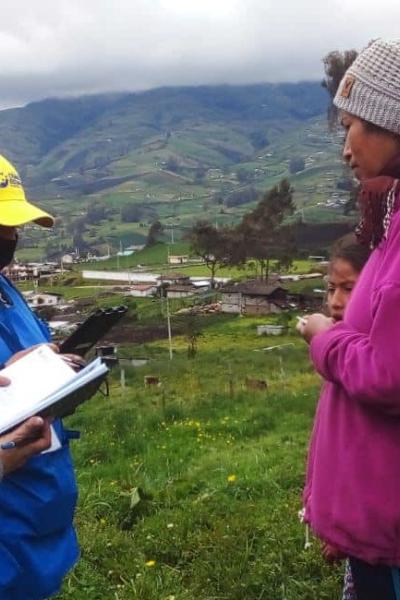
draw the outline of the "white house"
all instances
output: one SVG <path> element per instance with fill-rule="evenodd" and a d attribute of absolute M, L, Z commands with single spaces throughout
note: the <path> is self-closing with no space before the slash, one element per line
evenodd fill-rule
<path fill-rule="evenodd" d="M 187 255 L 168 255 L 168 263 L 176 265 L 188 263 L 189 261 L 189 256 Z"/>

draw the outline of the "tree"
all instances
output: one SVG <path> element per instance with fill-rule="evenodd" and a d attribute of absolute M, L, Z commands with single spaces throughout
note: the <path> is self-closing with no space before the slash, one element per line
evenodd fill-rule
<path fill-rule="evenodd" d="M 164 227 L 158 219 L 151 224 L 148 234 L 146 243 L 146 247 L 149 247 L 155 245 L 160 239 L 164 231 Z"/>
<path fill-rule="evenodd" d="M 236 171 L 236 176 L 239 182 L 242 183 L 248 183 L 252 178 L 252 176 L 250 172 L 246 169 L 242 167 L 238 167 Z"/>
<path fill-rule="evenodd" d="M 333 51 L 324 57 L 323 61 L 324 65 L 325 77 L 321 84 L 328 91 L 331 101 L 328 108 L 327 118 L 330 129 L 334 129 L 337 123 L 338 116 L 338 112 L 333 103 L 333 99 L 339 87 L 341 81 L 345 73 L 357 57 L 358 55 L 357 51 L 353 49 L 342 52 Z M 343 168 L 344 172 L 344 179 L 350 184 L 347 190 L 349 193 L 349 198 L 343 208 L 343 212 L 346 216 L 357 210 L 356 199 L 357 194 L 356 187 L 351 179 L 349 166 L 345 165 Z"/>
<path fill-rule="evenodd" d="M 260 269 L 260 276 L 268 282 L 270 263 L 271 259 L 275 259 L 282 264 L 288 264 L 295 253 L 295 244 L 292 226 L 285 223 L 286 218 L 294 213 L 295 207 L 293 200 L 293 191 L 288 180 L 284 179 L 276 186 L 266 192 L 254 210 L 245 214 L 236 232 L 235 250 L 230 259 L 231 264 L 241 264 L 251 258 L 258 262 Z"/>
<path fill-rule="evenodd" d="M 121 207 L 120 213 L 121 215 L 121 221 L 127 223 L 134 222 L 138 222 L 141 220 L 145 213 L 141 207 L 137 205 L 133 204 L 126 204 Z"/>
<path fill-rule="evenodd" d="M 175 156 L 171 155 L 170 155 L 167 160 L 166 163 L 166 168 L 168 171 L 177 172 L 179 169 L 180 165 L 178 160 Z"/>
<path fill-rule="evenodd" d="M 107 211 L 106 206 L 103 202 L 95 201 L 90 203 L 87 209 L 87 214 L 86 219 L 89 224 L 97 224 L 106 219 L 107 217 Z"/>
<path fill-rule="evenodd" d="M 331 101 L 328 110 L 328 120 L 329 126 L 333 129 L 337 122 L 337 110 L 333 103 L 333 99 L 338 89 L 340 83 L 345 73 L 357 57 L 358 54 L 356 50 L 352 49 L 343 52 L 333 51 L 327 54 L 323 59 L 325 77 L 322 82 L 322 86 L 328 91 Z"/>
<path fill-rule="evenodd" d="M 187 236 L 186 236 L 190 243 L 191 249 L 194 253 L 202 258 L 206 265 L 210 269 L 211 275 L 211 287 L 215 288 L 215 276 L 217 271 L 220 266 L 226 263 L 228 254 L 226 243 L 226 239 L 224 230 L 219 230 L 207 221 L 198 221 L 192 228 Z"/>
<path fill-rule="evenodd" d="M 265 133 L 259 130 L 254 130 L 250 135 L 250 139 L 254 148 L 257 150 L 262 148 L 268 145 L 269 143 Z"/>
<path fill-rule="evenodd" d="M 194 180 L 197 184 L 198 183 L 202 182 L 207 173 L 207 168 L 200 166 L 195 169 L 195 175 Z"/>
<path fill-rule="evenodd" d="M 258 193 L 256 189 L 252 186 L 247 186 L 240 190 L 236 190 L 230 193 L 226 199 L 226 207 L 232 207 L 237 206 L 255 201 L 258 197 Z"/>
<path fill-rule="evenodd" d="M 187 352 L 188 358 L 195 358 L 198 348 L 198 339 L 202 334 L 199 321 L 195 316 L 191 316 L 185 320 L 185 337 L 188 343 Z"/>
<path fill-rule="evenodd" d="M 68 234 L 73 235 L 77 233 L 83 234 L 86 230 L 86 221 L 85 217 L 78 217 L 67 224 L 67 227 L 66 227 Z"/>
<path fill-rule="evenodd" d="M 81 252 L 86 251 L 90 249 L 90 246 L 83 237 L 81 233 L 82 232 L 77 232 L 73 235 L 72 240 L 72 245 L 74 249 L 78 249 L 78 252 Z"/>

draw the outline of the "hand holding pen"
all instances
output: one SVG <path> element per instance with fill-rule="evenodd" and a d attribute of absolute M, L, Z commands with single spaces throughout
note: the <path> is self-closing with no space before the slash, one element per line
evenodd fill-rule
<path fill-rule="evenodd" d="M 49 420 L 35 416 L 30 418 L 13 430 L 0 436 L 0 458 L 3 468 L 3 474 L 7 474 L 23 466 L 26 461 L 34 455 L 46 450 L 51 445 L 51 437 L 50 424 Z"/>

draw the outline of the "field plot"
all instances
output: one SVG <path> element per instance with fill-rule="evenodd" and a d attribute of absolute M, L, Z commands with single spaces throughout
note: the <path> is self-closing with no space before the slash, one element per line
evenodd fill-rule
<path fill-rule="evenodd" d="M 304 530 L 297 517 L 303 480 L 307 443 L 320 382 L 313 372 L 303 343 L 294 334 L 281 337 L 257 337 L 256 326 L 267 321 L 259 319 L 214 316 L 188 325 L 188 335 L 173 339 L 174 357 L 169 361 L 166 341 L 124 348 L 124 355 L 150 358 L 142 368 L 125 367 L 126 387 L 121 388 L 119 368 L 112 374 L 110 399 L 97 396 L 68 421 L 68 425 L 81 430 L 83 438 L 73 446 L 80 490 L 77 524 L 83 556 L 78 566 L 66 581 L 58 600 L 331 600 L 339 596 L 341 571 L 322 563 L 318 542 L 314 540 L 310 549 L 304 550 Z M 196 331 L 197 352 L 193 358 L 188 357 L 189 337 Z M 279 344 L 286 344 L 278 349 L 264 350 Z M 145 375 L 153 385 L 144 385 Z"/>

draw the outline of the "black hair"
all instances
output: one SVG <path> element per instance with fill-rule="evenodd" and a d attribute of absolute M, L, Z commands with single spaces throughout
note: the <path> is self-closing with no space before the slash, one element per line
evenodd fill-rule
<path fill-rule="evenodd" d="M 361 272 L 371 253 L 371 249 L 366 245 L 359 243 L 355 234 L 351 233 L 337 240 L 331 250 L 330 257 L 330 263 L 338 259 L 346 260 L 358 274 Z"/>

